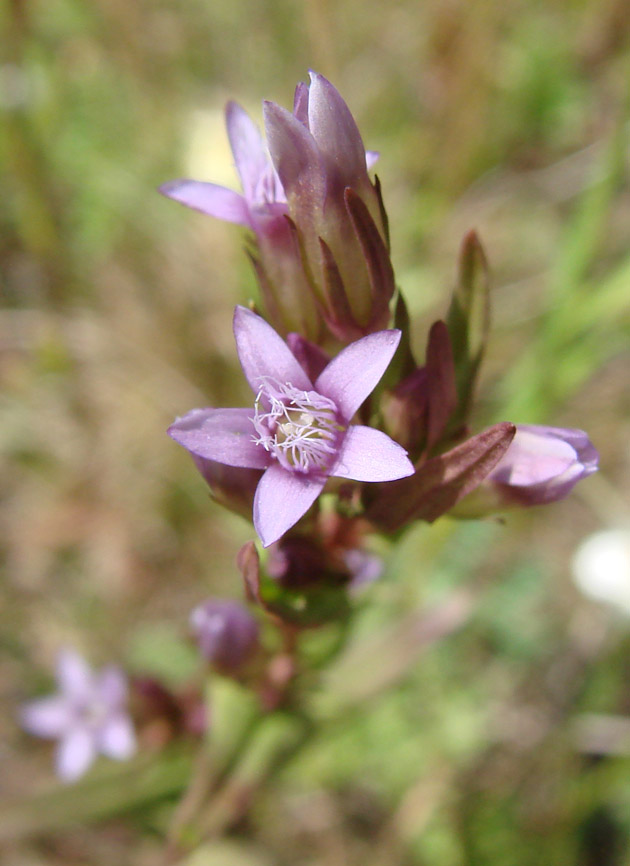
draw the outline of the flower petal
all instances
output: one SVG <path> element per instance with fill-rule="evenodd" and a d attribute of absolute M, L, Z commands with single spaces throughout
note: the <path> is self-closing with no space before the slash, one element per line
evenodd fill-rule
<path fill-rule="evenodd" d="M 94 676 L 92 671 L 81 655 L 72 649 L 66 648 L 59 652 L 56 665 L 56 676 L 62 693 L 72 699 L 76 698 L 83 699 L 92 695 L 94 683 Z"/>
<path fill-rule="evenodd" d="M 21 725 L 28 733 L 45 738 L 58 738 L 73 724 L 74 716 L 70 703 L 60 694 L 26 703 L 20 710 L 20 719 Z"/>
<path fill-rule="evenodd" d="M 367 150 L 365 154 L 366 162 L 366 167 L 369 172 L 376 163 L 380 156 L 380 152 L 376 151 Z"/>
<path fill-rule="evenodd" d="M 240 177 L 245 198 L 250 204 L 256 200 L 256 193 L 260 179 L 270 167 L 270 160 L 259 129 L 242 107 L 235 102 L 229 101 L 226 107 L 226 123 L 228 135 L 237 170 Z"/>
<path fill-rule="evenodd" d="M 576 452 L 570 444 L 562 439 L 546 436 L 524 429 L 518 424 L 516 434 L 511 445 L 490 475 L 491 480 L 518 486 L 528 486 L 546 482 L 556 478 L 576 464 Z"/>
<path fill-rule="evenodd" d="M 299 82 L 296 87 L 294 97 L 293 113 L 296 118 L 308 128 L 308 99 L 309 89 L 307 84 L 303 82 Z"/>
<path fill-rule="evenodd" d="M 125 703 L 127 699 L 128 691 L 127 679 L 124 673 L 117 667 L 113 665 L 109 665 L 101 670 L 97 675 L 96 690 L 101 700 L 109 707 L 115 708 L 119 707 Z"/>
<path fill-rule="evenodd" d="M 598 467 L 598 453 L 585 432 L 579 429 L 559 428 L 536 425 L 518 425 L 511 445 L 486 479 L 498 485 L 501 495 L 522 505 L 545 504 L 563 499 L 570 492 L 577 482 L 596 471 Z"/>
<path fill-rule="evenodd" d="M 330 474 L 334 476 L 360 481 L 376 482 L 389 481 L 409 476 L 414 473 L 414 467 L 403 448 L 386 434 L 374 428 L 358 425 L 351 425 L 346 432 L 337 461 Z"/>
<path fill-rule="evenodd" d="M 392 359 L 402 335 L 399 330 L 392 329 L 373 333 L 352 343 L 340 352 L 323 371 L 315 382 L 315 390 L 333 400 L 341 412 L 345 420 L 349 421 L 362 403 L 375 387 Z"/>
<path fill-rule="evenodd" d="M 178 179 L 159 186 L 159 191 L 164 195 L 189 207 L 216 218 L 251 228 L 252 224 L 248 205 L 246 199 L 237 192 L 212 183 L 185 179 Z"/>
<path fill-rule="evenodd" d="M 543 483 L 557 477 L 577 465 L 582 478 L 596 471 L 598 466 L 598 453 L 585 432 L 578 429 L 553 427 L 541 425 L 517 425 L 516 434 L 509 449 L 490 475 L 492 480 L 519 486 L 525 486 Z"/>
<path fill-rule="evenodd" d="M 284 385 L 289 384 L 298 389 L 312 390 L 313 386 L 308 377 L 284 341 L 268 323 L 259 316 L 242 306 L 237 306 L 234 315 L 234 331 L 239 359 L 245 375 L 253 391 L 257 393 L 265 379 L 271 379 Z M 201 454 L 212 459 L 219 459 L 209 454 Z M 261 465 L 247 464 L 255 468 Z"/>
<path fill-rule="evenodd" d="M 98 733 L 96 745 L 101 753 L 115 760 L 125 760 L 131 757 L 136 749 L 136 739 L 134 730 L 130 719 L 126 714 L 118 713 L 109 718 Z"/>
<path fill-rule="evenodd" d="M 316 211 L 322 207 L 326 192 L 326 178 L 318 146 L 310 132 L 302 122 L 290 112 L 272 102 L 264 102 L 265 128 L 270 154 L 288 200 L 299 195 L 301 209 Z"/>
<path fill-rule="evenodd" d="M 77 727 L 66 735 L 58 744 L 55 761 L 57 774 L 64 781 L 71 782 L 83 775 L 95 758 L 96 750 L 93 737 L 87 729 L 81 727 Z"/>
<path fill-rule="evenodd" d="M 346 103 L 333 85 L 321 75 L 311 72 L 308 107 L 309 128 L 328 166 L 328 170 L 341 175 L 345 186 L 361 187 L 368 182 L 367 174 L 366 153 L 358 127 Z"/>
<path fill-rule="evenodd" d="M 230 466 L 261 469 L 269 465 L 270 457 L 263 447 L 255 444 L 252 420 L 254 413 L 253 409 L 239 408 L 215 409 L 194 409 L 175 422 L 167 431 L 170 436 L 194 455 Z"/>
<path fill-rule="evenodd" d="M 330 361 L 330 357 L 316 344 L 307 339 L 298 333 L 292 332 L 287 334 L 286 341 L 292 353 L 298 361 L 313 382 Z"/>
<path fill-rule="evenodd" d="M 258 486 L 254 502 L 253 518 L 255 528 L 265 548 L 276 541 L 303 516 L 322 491 L 326 482 L 326 477 L 310 477 L 300 473 L 288 471 L 278 463 L 274 463 L 265 472 Z"/>

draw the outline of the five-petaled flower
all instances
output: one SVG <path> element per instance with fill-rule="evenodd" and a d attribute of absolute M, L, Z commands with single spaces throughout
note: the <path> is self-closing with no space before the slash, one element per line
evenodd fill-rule
<path fill-rule="evenodd" d="M 39 737 L 57 739 L 56 770 L 59 777 L 69 783 L 83 775 L 99 752 L 108 757 L 119 760 L 129 759 L 137 747 L 132 723 L 126 709 L 127 697 L 127 685 L 125 675 L 116 666 L 108 666 L 97 673 L 93 672 L 82 657 L 73 650 L 65 649 L 58 656 L 56 674 L 59 690 L 56 694 L 27 703 L 21 710 L 21 724 L 26 731 Z"/>
<path fill-rule="evenodd" d="M 329 476 L 368 482 L 390 481 L 413 474 L 414 469 L 403 448 L 382 432 L 374 428 L 350 423 L 353 416 L 377 384 L 391 360 L 400 340 L 400 331 L 384 330 L 359 339 L 342 350 L 312 382 L 285 342 L 261 317 L 242 307 L 237 307 L 234 316 L 234 331 L 240 363 L 255 396 L 254 407 L 238 409 L 195 409 L 169 427 L 169 434 L 195 456 L 232 466 L 265 470 L 257 487 L 253 507 L 254 526 L 265 547 L 277 540 L 303 516 L 323 490 Z"/>

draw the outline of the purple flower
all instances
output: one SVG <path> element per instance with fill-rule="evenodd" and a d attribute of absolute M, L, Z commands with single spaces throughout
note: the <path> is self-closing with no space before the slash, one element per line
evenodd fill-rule
<path fill-rule="evenodd" d="M 380 195 L 367 174 L 379 155 L 366 151 L 348 107 L 333 86 L 321 76 L 313 74 L 311 86 L 298 84 L 293 114 L 272 103 L 265 103 L 266 128 L 275 155 L 273 162 L 258 128 L 239 105 L 230 101 L 225 111 L 228 135 L 242 187 L 242 194 L 212 183 L 186 179 L 170 181 L 159 188 L 163 194 L 191 208 L 252 230 L 257 242 L 251 253 L 267 316 L 283 336 L 293 329 L 318 343 L 324 339 L 324 323 L 339 338 L 345 341 L 386 326 L 389 319 L 388 305 L 394 289 L 393 274 L 384 241 L 386 232 Z M 287 202 L 281 174 L 289 185 L 291 202 Z"/>
<path fill-rule="evenodd" d="M 288 208 L 282 185 L 270 159 L 265 143 L 257 127 L 242 107 L 230 101 L 226 108 L 226 126 L 236 166 L 242 185 L 242 194 L 213 183 L 184 179 L 168 182 L 159 188 L 163 194 L 187 206 L 217 218 L 240 225 L 254 232 L 258 244 L 251 257 L 260 283 L 262 296 L 267 314 L 282 333 L 298 330 L 316 338 L 322 326 L 313 295 L 304 270 L 298 241 L 293 227 L 288 219 Z"/>
<path fill-rule="evenodd" d="M 60 778 L 70 783 L 84 774 L 99 752 L 116 760 L 126 760 L 134 753 L 136 746 L 132 722 L 126 710 L 127 696 L 127 685 L 125 676 L 117 667 L 109 666 L 94 674 L 81 656 L 73 650 L 67 649 L 59 652 L 56 674 L 59 690 L 57 694 L 28 703 L 21 709 L 21 723 L 25 730 L 39 737 L 57 739 L 56 770 Z"/>
<path fill-rule="evenodd" d="M 296 90 L 293 113 L 272 102 L 265 102 L 265 126 L 270 153 L 287 198 L 289 214 L 299 233 L 311 280 L 326 322 L 333 334 L 344 341 L 384 328 L 389 320 L 389 303 L 395 288 L 393 271 L 389 257 L 386 219 L 378 185 L 371 182 L 367 172 L 374 160 L 374 154 L 367 154 L 358 128 L 346 103 L 333 85 L 319 74 L 311 73 L 311 85 L 299 84 Z"/>
<path fill-rule="evenodd" d="M 261 317 L 242 307 L 237 307 L 234 316 L 234 331 L 240 363 L 255 396 L 254 408 L 248 409 L 197 409 L 178 420 L 169 428 L 169 434 L 195 456 L 233 466 L 265 470 L 257 487 L 253 507 L 254 526 L 265 547 L 277 540 L 303 516 L 322 491 L 329 476 L 362 481 L 388 481 L 413 474 L 414 469 L 403 448 L 378 429 L 350 423 L 355 413 L 379 381 L 394 354 L 400 339 L 400 331 L 390 330 L 373 333 L 349 345 L 327 365 L 313 383 L 281 337 Z"/>
<path fill-rule="evenodd" d="M 250 612 L 241 604 L 233 600 L 209 599 L 193 609 L 190 618 L 190 625 L 195 634 L 201 654 L 210 662 L 227 672 L 236 672 L 250 659 L 258 645 L 259 630 L 257 622 Z"/>
<path fill-rule="evenodd" d="M 241 225 L 256 231 L 260 218 L 280 216 L 288 212 L 283 188 L 272 164 L 260 132 L 244 109 L 235 102 L 229 102 L 226 108 L 226 125 L 236 167 L 242 184 L 243 194 L 212 183 L 183 179 L 168 182 L 159 188 L 163 194 L 192 208 L 220 219 Z"/>
<path fill-rule="evenodd" d="M 497 486 L 499 495 L 508 501 L 523 505 L 547 504 L 566 497 L 577 482 L 596 471 L 598 467 L 598 453 L 583 430 L 533 425 L 518 425 L 515 436 L 506 452 L 488 476 L 487 480 Z"/>

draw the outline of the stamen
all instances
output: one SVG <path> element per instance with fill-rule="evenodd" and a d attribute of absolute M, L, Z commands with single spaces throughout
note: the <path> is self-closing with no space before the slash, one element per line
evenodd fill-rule
<path fill-rule="evenodd" d="M 274 456 L 285 468 L 304 473 L 313 472 L 325 472 L 330 466 L 339 449 L 339 438 L 346 428 L 338 421 L 338 409 L 333 401 L 316 392 L 297 389 L 290 385 L 268 379 L 261 385 L 255 401 L 255 414 L 253 421 L 256 433 L 254 441 Z"/>

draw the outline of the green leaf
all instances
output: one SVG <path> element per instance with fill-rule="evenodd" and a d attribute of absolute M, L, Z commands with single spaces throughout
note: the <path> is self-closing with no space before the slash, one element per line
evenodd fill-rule
<path fill-rule="evenodd" d="M 452 341 L 458 398 L 458 409 L 455 421 L 460 424 L 466 420 L 473 400 L 475 383 L 485 348 L 489 330 L 490 311 L 489 304 L 489 278 L 487 260 L 483 249 L 476 232 L 471 231 L 465 237 L 460 251 L 458 277 L 447 318 L 447 325 Z"/>

